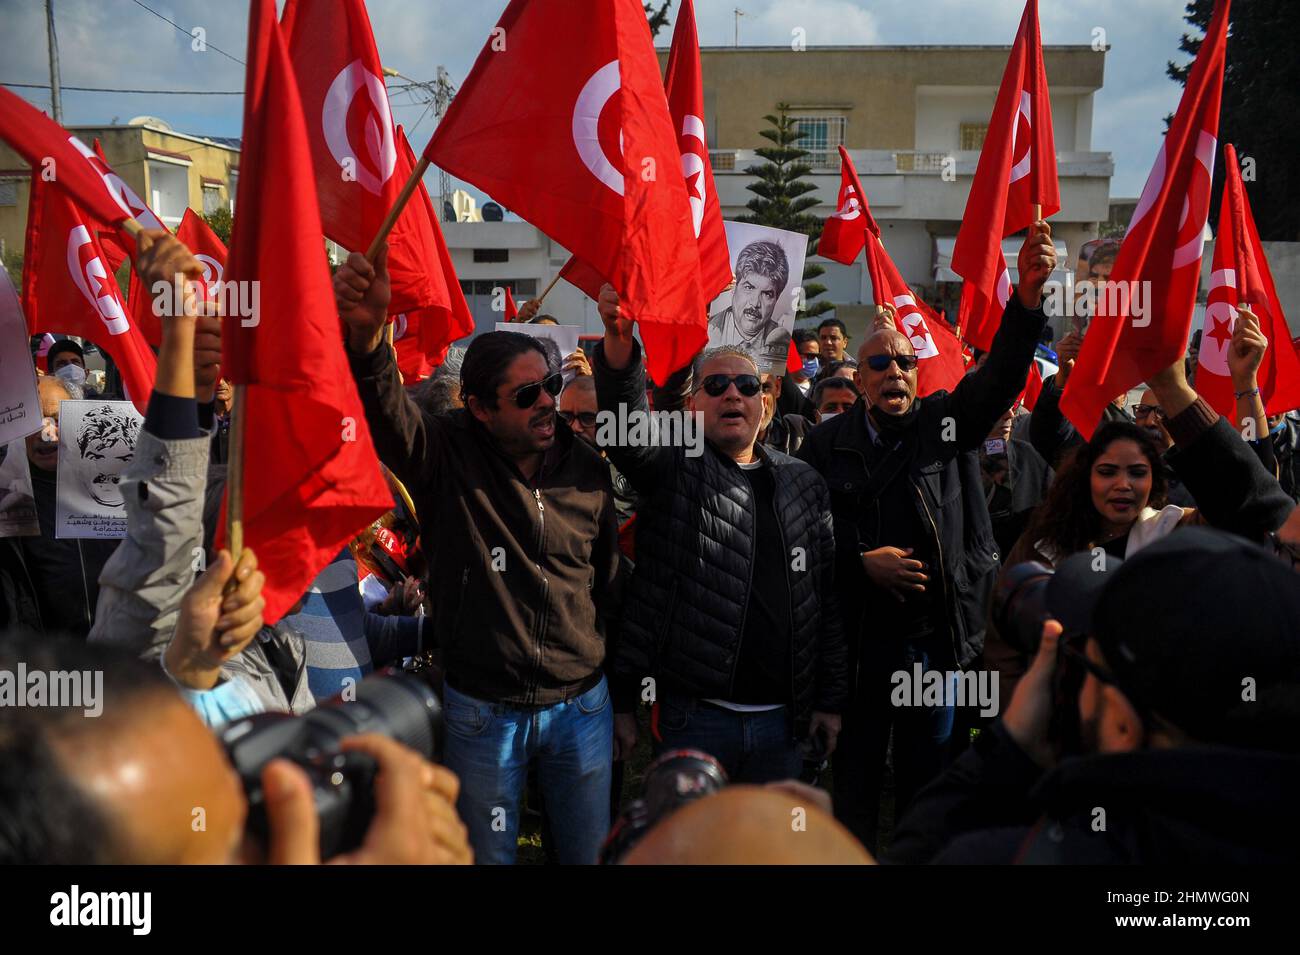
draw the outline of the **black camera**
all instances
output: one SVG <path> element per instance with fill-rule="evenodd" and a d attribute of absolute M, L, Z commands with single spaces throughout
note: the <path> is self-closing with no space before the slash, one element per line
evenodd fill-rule
<path fill-rule="evenodd" d="M 389 737 L 432 760 L 441 753 L 443 721 L 441 703 L 434 689 L 421 678 L 391 669 L 371 674 L 356 685 L 354 694 L 339 695 L 301 718 L 282 713 L 260 713 L 222 726 L 219 737 L 244 785 L 249 805 L 248 830 L 267 846 L 268 824 L 261 774 L 270 759 L 286 758 L 304 769 L 312 781 L 315 805 L 320 823 L 320 848 L 322 861 L 361 845 L 375 810 L 373 783 L 377 768 L 373 759 L 362 753 L 340 751 L 339 744 L 344 737 L 371 732 Z"/>
<path fill-rule="evenodd" d="M 1031 658 L 1037 653 L 1044 622 L 1051 617 L 1048 607 L 1047 595 L 1048 587 L 1054 573 L 1053 569 L 1039 562 L 1025 562 L 1009 567 L 997 582 L 991 601 L 991 621 L 995 630 L 1005 643 L 1017 651 Z"/>
<path fill-rule="evenodd" d="M 663 819 L 687 803 L 717 792 L 727 784 L 726 772 L 717 760 L 705 753 L 691 749 L 679 749 L 664 753 L 647 768 L 641 798 L 634 800 L 616 819 L 600 852 L 600 865 L 615 864 L 651 829 Z"/>

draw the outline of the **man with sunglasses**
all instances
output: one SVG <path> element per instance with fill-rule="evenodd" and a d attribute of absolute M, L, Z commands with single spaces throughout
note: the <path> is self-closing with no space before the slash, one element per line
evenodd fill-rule
<path fill-rule="evenodd" d="M 979 465 L 979 448 L 1023 388 L 1046 317 L 1042 310 L 1042 288 L 1056 263 L 1048 225 L 1040 221 L 1033 226 L 1019 253 L 1020 282 L 1008 302 L 985 365 L 964 377 L 952 391 L 917 398 L 917 356 L 909 338 L 891 327 L 876 328 L 860 347 L 855 379 L 863 398 L 848 411 L 811 431 L 799 455 L 823 474 L 830 489 L 836 541 L 836 587 L 850 649 L 850 671 L 858 678 L 834 765 L 836 815 L 874 852 L 887 746 L 892 732 L 896 812 L 901 812 L 915 793 L 939 771 L 955 717 L 951 698 L 921 706 L 893 706 L 894 674 L 937 671 L 948 686 L 958 670 L 972 665 L 983 648 L 987 599 L 1000 562 Z"/>
<path fill-rule="evenodd" d="M 609 468 L 618 522 L 620 526 L 633 517 L 636 507 L 636 495 L 628 481 L 609 460 L 597 442 L 598 418 L 595 379 L 588 374 L 575 378 L 561 394 L 558 416 L 566 422 L 575 434 L 597 450 L 606 461 Z"/>
<path fill-rule="evenodd" d="M 1300 777 L 1300 598 L 1300 579 L 1270 550 L 1209 528 L 1184 528 L 1123 561 L 1111 559 L 1100 569 L 1089 552 L 1066 558 L 1046 587 L 1047 620 L 1036 656 L 1000 720 L 918 799 L 899 827 L 886 861 L 910 863 L 1147 864 L 1293 864 L 1300 851 L 1300 830 L 1294 823 L 1294 781 Z M 1061 734 L 1060 705 L 1074 712 L 1078 733 Z M 1079 688 L 1062 700 L 1064 687 Z M 1152 599 L 1175 592 L 1177 599 Z"/>
<path fill-rule="evenodd" d="M 799 776 L 805 746 L 818 754 L 834 750 L 847 683 L 843 642 L 832 579 L 834 545 L 826 486 L 814 469 L 756 440 L 774 393 L 766 397 L 753 355 L 734 346 L 707 350 L 687 372 L 673 377 L 678 394 L 655 409 L 698 414 L 705 439 L 702 454 L 680 445 L 609 446 L 606 452 L 641 495 L 637 518 L 636 565 L 628 584 L 615 663 L 616 672 L 653 689 L 652 729 L 657 750 L 695 747 L 721 762 L 732 781 L 760 783 Z M 598 304 L 607 332 L 593 355 L 599 408 L 607 412 L 641 416 L 648 411 L 642 353 L 611 285 L 604 286 Z M 636 734 L 636 720 L 630 708 L 615 717 L 628 734 Z"/>
<path fill-rule="evenodd" d="M 610 685 L 603 675 L 607 627 L 618 569 L 617 529 L 608 468 L 598 453 L 555 414 L 563 376 L 550 370 L 538 340 L 512 332 L 485 333 L 472 340 L 461 365 L 460 386 L 464 407 L 441 417 L 421 413 L 401 385 L 391 348 L 382 341 L 390 292 L 384 251 L 373 265 L 355 253 L 335 275 L 336 300 L 347 331 L 350 362 L 379 458 L 407 486 L 419 515 L 421 542 L 431 567 L 427 588 L 432 604 L 432 630 L 444 658 L 445 764 L 461 778 L 459 810 L 479 862 L 510 864 L 515 860 L 522 792 L 529 763 L 535 761 L 558 858 L 563 863 L 594 863 L 608 829 L 611 767 L 615 747 Z"/>

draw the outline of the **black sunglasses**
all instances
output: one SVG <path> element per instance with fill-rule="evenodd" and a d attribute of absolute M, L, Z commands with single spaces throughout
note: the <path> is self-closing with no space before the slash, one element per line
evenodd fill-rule
<path fill-rule="evenodd" d="M 758 393 L 761 387 L 760 377 L 752 374 L 743 374 L 732 376 L 721 374 L 715 374 L 704 377 L 700 385 L 706 393 L 712 397 L 720 397 L 727 391 L 730 385 L 734 382 L 739 393 L 745 397 L 752 397 Z"/>
<path fill-rule="evenodd" d="M 557 397 L 563 389 L 563 376 L 559 371 L 540 381 L 522 386 L 513 393 L 513 398 L 520 409 L 531 408 L 538 400 L 543 388 L 553 397 Z"/>
<path fill-rule="evenodd" d="M 884 354 L 871 356 L 866 359 L 866 364 L 872 371 L 879 372 L 886 371 L 892 362 L 897 362 L 899 369 L 905 373 L 917 367 L 919 360 L 915 355 L 891 355 Z"/>
<path fill-rule="evenodd" d="M 1134 404 L 1130 407 L 1135 417 L 1141 417 L 1154 414 L 1160 420 L 1165 420 L 1166 414 L 1160 406 L 1144 404 Z"/>
<path fill-rule="evenodd" d="M 597 412 L 583 412 L 561 411 L 557 413 L 567 424 L 572 425 L 575 419 L 579 422 L 584 429 L 592 429 L 596 426 L 597 418 Z"/>

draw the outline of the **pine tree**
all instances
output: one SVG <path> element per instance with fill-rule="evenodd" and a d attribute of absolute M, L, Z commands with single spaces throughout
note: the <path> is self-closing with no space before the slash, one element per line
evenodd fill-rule
<path fill-rule="evenodd" d="M 656 12 L 653 2 L 644 2 L 644 8 L 647 15 L 652 37 L 658 36 L 659 31 L 669 22 L 667 13 L 671 0 L 664 0 Z"/>
<path fill-rule="evenodd" d="M 1300 154 L 1300 130 L 1293 118 L 1300 114 L 1300 65 L 1295 36 L 1300 20 L 1296 0 L 1237 0 L 1231 8 L 1218 143 L 1234 143 L 1242 160 L 1254 159 L 1254 169 L 1243 168 L 1243 179 L 1262 240 L 1300 241 L 1300 177 L 1294 176 L 1294 161 Z M 1213 13 L 1214 0 L 1190 0 L 1183 18 L 1203 35 L 1183 35 L 1179 49 L 1195 58 Z M 1211 204 L 1211 223 L 1217 226 L 1223 177 L 1221 149 L 1217 156 Z M 1168 63 L 1168 76 L 1185 86 L 1192 64 Z"/>
<path fill-rule="evenodd" d="M 813 170 L 805 160 L 811 154 L 797 145 L 803 134 L 788 114 L 788 104 L 778 103 L 776 114 L 763 117 L 771 126 L 758 134 L 773 144 L 755 150 L 766 163 L 745 168 L 745 173 L 756 178 L 746 188 L 757 196 L 746 203 L 751 215 L 739 217 L 743 221 L 801 233 L 809 237 L 807 257 L 815 254 L 816 244 L 822 229 L 822 221 L 806 211 L 818 205 L 818 200 L 808 195 L 817 188 L 805 179 Z M 803 273 L 803 305 L 796 317 L 814 317 L 832 309 L 834 305 L 825 301 L 813 303 L 813 299 L 828 290 L 822 284 L 808 281 L 825 273 L 821 265 L 806 261 Z"/>

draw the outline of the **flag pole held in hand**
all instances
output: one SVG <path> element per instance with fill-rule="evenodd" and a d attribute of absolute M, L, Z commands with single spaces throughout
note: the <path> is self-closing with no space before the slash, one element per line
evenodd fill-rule
<path fill-rule="evenodd" d="M 233 388 L 232 418 L 229 439 L 227 490 L 227 533 L 228 545 L 233 561 L 237 565 L 243 549 L 243 493 L 245 433 L 245 408 L 246 388 L 241 385 Z M 238 584 L 233 575 L 227 589 L 233 591 Z"/>
<path fill-rule="evenodd" d="M 381 225 L 377 234 L 366 251 L 366 259 L 373 263 L 410 197 L 414 193 L 430 163 L 427 157 L 422 156 L 416 163 L 408 179 Z"/>
<path fill-rule="evenodd" d="M 561 277 L 559 273 L 557 273 L 545 289 L 537 299 L 539 306 L 556 284 Z"/>

